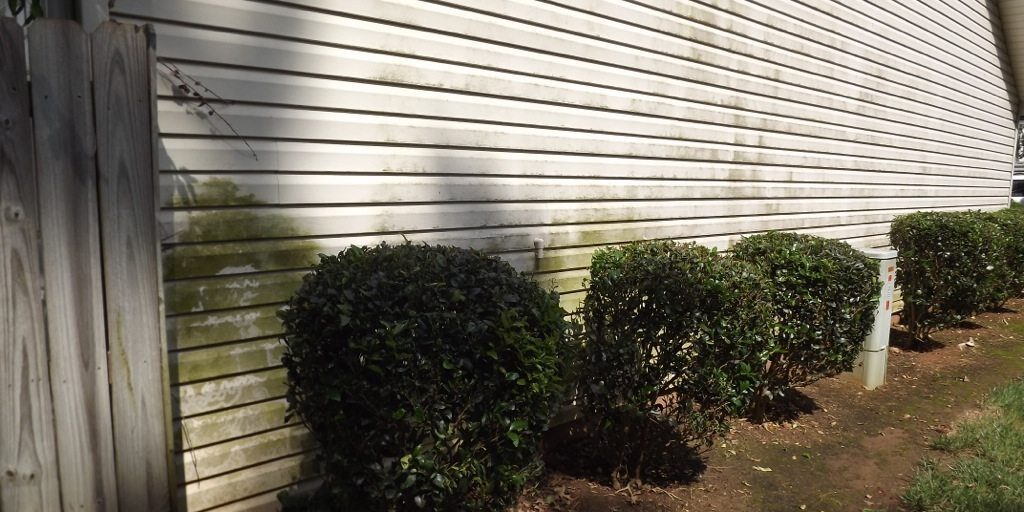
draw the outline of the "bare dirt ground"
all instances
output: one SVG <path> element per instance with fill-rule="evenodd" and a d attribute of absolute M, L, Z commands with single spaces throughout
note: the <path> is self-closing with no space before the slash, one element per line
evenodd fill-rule
<path fill-rule="evenodd" d="M 865 391 L 848 376 L 826 379 L 790 395 L 787 406 L 776 412 L 772 422 L 760 425 L 738 420 L 731 433 L 700 454 L 680 445 L 669 448 L 652 467 L 646 486 L 637 493 L 615 492 L 608 484 L 608 472 L 584 440 L 565 444 L 547 455 L 549 471 L 542 483 L 529 491 L 519 508 L 520 512 L 552 512 L 813 511 L 902 511 L 899 496 L 912 478 L 921 459 L 932 454 L 928 444 L 962 418 L 976 412 L 980 401 L 991 388 L 1024 375 L 1024 301 L 1012 301 L 1005 311 L 982 314 L 962 326 L 934 334 L 935 343 L 922 349 L 907 346 L 903 332 L 893 329 L 887 384 L 876 391 Z M 958 345 L 973 341 L 974 347 Z"/>

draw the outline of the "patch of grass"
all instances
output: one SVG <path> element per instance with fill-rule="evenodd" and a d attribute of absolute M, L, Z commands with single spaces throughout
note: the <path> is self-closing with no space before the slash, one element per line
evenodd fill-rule
<path fill-rule="evenodd" d="M 1007 329 L 1011 332 L 1016 335 L 1024 336 L 1024 322 L 1020 322 L 1015 319 L 1008 324 Z"/>
<path fill-rule="evenodd" d="M 933 447 L 949 454 L 948 461 L 931 460 L 924 462 L 914 481 L 902 498 L 910 510 L 925 512 L 1024 512 L 1024 380 L 1018 380 L 993 392 L 987 400 L 985 412 L 977 418 L 964 422 L 952 432 L 936 440 Z"/>

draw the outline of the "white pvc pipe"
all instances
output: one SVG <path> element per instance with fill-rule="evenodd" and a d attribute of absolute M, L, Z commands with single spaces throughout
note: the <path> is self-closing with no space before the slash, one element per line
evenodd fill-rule
<path fill-rule="evenodd" d="M 883 250 L 864 250 L 865 255 L 878 262 L 878 278 L 883 284 L 876 309 L 874 325 L 869 335 L 864 341 L 862 350 L 854 370 L 854 376 L 864 387 L 870 390 L 879 387 L 885 383 L 893 298 L 897 251 L 889 249 Z"/>

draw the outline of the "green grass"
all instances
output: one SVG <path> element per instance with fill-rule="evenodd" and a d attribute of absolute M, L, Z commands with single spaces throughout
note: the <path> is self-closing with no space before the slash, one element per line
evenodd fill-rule
<path fill-rule="evenodd" d="M 1024 380 L 1019 380 L 993 392 L 988 399 L 985 412 L 979 417 L 957 426 L 955 431 L 936 440 L 933 447 L 948 453 L 949 457 L 924 463 L 903 499 L 909 509 L 922 512 L 1024 512 Z"/>

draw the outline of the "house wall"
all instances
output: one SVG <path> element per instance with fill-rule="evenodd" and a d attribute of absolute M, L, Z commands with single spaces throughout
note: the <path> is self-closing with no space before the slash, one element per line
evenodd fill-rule
<path fill-rule="evenodd" d="M 779 228 L 845 239 L 859 247 L 885 246 L 892 216 L 917 210 L 996 209 L 1008 201 L 1014 99 L 995 12 L 980 0 L 701 0 L 289 0 L 117 0 L 111 11 L 115 19 L 156 25 L 162 87 L 159 105 L 166 297 L 181 500 L 189 511 L 273 509 L 276 491 L 314 476 L 309 435 L 293 420 L 286 424 L 277 311 L 318 253 L 333 253 L 351 244 L 409 240 L 464 245 L 492 251 L 562 292 L 568 306 L 581 298 L 590 254 L 596 248 L 643 238 L 689 240 L 725 248 L 745 234 Z M 180 85 L 186 74 L 202 83 L 191 86 L 213 105 L 213 113 Z M 542 259 L 533 254 L 536 238 L 547 246 Z"/>

